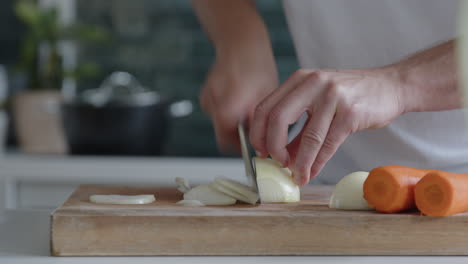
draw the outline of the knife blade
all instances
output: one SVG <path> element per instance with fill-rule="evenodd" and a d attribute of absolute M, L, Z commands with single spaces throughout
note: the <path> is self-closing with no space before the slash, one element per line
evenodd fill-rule
<path fill-rule="evenodd" d="M 238 124 L 238 132 L 240 140 L 241 149 L 243 161 L 244 161 L 245 171 L 249 185 L 255 191 L 258 193 L 258 188 L 257 184 L 256 173 L 254 165 L 254 161 L 252 157 L 249 148 L 249 144 L 250 146 L 247 136 L 246 138 L 246 133 L 244 124 L 240 121 Z"/>

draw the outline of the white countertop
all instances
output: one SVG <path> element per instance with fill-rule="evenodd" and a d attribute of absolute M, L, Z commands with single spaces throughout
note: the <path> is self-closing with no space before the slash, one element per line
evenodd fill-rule
<path fill-rule="evenodd" d="M 132 158 L 69 158 L 51 157 L 35 158 L 24 156 L 12 156 L 4 158 L 0 165 L 0 178 L 43 181 L 62 181 L 66 180 L 82 183 L 95 183 L 110 182 L 122 184 L 127 184 L 134 181 L 138 178 L 138 182 L 142 182 L 162 184 L 172 184 L 173 176 L 186 176 L 195 182 L 208 180 L 215 176 L 221 175 L 239 179 L 239 175 L 243 173 L 243 167 L 240 159 L 193 159 L 171 158 L 142 159 Z M 205 264 L 216 263 L 266 263 L 270 264 L 281 263 L 375 263 L 421 263 L 425 264 L 438 263 L 468 263 L 468 257 L 418 257 L 414 256 L 402 257 L 333 256 L 321 256 L 299 257 L 286 256 L 282 257 L 275 256 L 267 257 L 114 257 L 49 257 L 49 220 L 50 210 L 39 210 L 9 209 L 0 214 L 0 264 L 83 263 L 111 263 L 115 264 L 126 263 L 201 263 Z"/>

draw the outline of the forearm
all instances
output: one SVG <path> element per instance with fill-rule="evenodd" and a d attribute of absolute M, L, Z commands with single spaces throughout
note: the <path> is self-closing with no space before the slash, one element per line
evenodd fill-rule
<path fill-rule="evenodd" d="M 257 11 L 253 0 L 237 0 L 233 1 L 213 0 L 192 0 L 192 4 L 198 18 L 209 38 L 213 44 L 218 58 L 222 58 L 227 57 L 232 58 L 237 57 L 242 54 L 254 54 L 260 57 L 269 57 L 266 59 L 271 60 L 272 55 L 271 46 L 266 26 Z"/>
<path fill-rule="evenodd" d="M 459 84 L 457 76 L 457 70 L 455 54 L 455 40 L 451 40 L 421 52 L 389 67 L 395 70 L 395 72 L 399 79 L 401 84 L 401 102 L 404 108 L 403 112 L 439 111 L 460 108 L 462 105 L 461 94 L 459 91 Z"/>

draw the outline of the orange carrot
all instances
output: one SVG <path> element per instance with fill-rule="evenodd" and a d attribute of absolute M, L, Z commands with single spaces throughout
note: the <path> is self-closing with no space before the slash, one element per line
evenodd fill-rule
<path fill-rule="evenodd" d="M 424 214 L 430 216 L 448 216 L 463 212 L 468 211 L 468 174 L 453 173 L 442 171 L 434 171 L 423 177 L 417 184 L 415 188 L 415 200 L 417 208 Z"/>
<path fill-rule="evenodd" d="M 364 197 L 370 205 L 378 211 L 386 213 L 394 213 L 415 208 L 414 195 L 414 188 L 417 182 L 425 175 L 434 170 L 419 169 L 397 165 L 386 165 L 371 170 L 363 186 Z"/>

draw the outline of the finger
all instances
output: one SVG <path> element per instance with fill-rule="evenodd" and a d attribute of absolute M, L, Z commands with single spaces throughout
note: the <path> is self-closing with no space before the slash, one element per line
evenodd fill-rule
<path fill-rule="evenodd" d="M 347 137 L 351 132 L 349 128 L 347 120 L 343 120 L 342 115 L 336 114 L 334 120 L 333 120 L 327 135 L 317 156 L 311 168 L 310 173 L 310 179 L 311 179 L 317 176 L 325 165 L 336 152 L 340 145 L 344 142 Z"/>
<path fill-rule="evenodd" d="M 309 182 L 310 176 L 310 171 L 318 153 L 319 152 L 328 132 L 336 111 L 336 98 L 329 95 L 328 89 L 324 89 L 323 96 L 319 97 L 317 101 L 318 104 L 309 115 L 309 121 L 302 134 L 299 148 L 295 162 L 293 172 L 295 180 L 298 185 L 303 185 Z"/>
<path fill-rule="evenodd" d="M 236 132 L 237 130 L 233 127 L 229 125 L 228 126 L 229 122 L 218 117 L 214 117 L 213 122 L 216 138 L 216 140 L 219 150 L 224 153 L 229 153 L 237 151 L 237 146 L 239 145 L 239 141 L 238 136 Z"/>
<path fill-rule="evenodd" d="M 320 82 L 316 74 L 312 74 L 308 76 L 295 88 L 272 109 L 268 118 L 268 121 L 266 133 L 266 147 L 268 152 L 272 157 L 274 159 L 280 162 L 284 167 L 288 166 L 289 159 L 289 155 L 286 148 L 288 141 L 288 130 L 289 126 L 297 121 L 304 112 L 306 112 L 311 101 L 313 101 L 319 91 Z"/>
<path fill-rule="evenodd" d="M 286 146 L 289 156 L 290 160 L 288 164 L 288 168 L 292 170 L 293 169 L 294 169 L 296 157 L 299 150 L 300 142 L 304 130 L 303 128 L 307 126 L 309 120 L 309 116 L 307 116 L 307 118 L 302 126 L 300 131 L 299 132 L 293 140 Z"/>
<path fill-rule="evenodd" d="M 266 157 L 268 153 L 266 146 L 266 133 L 268 121 L 268 116 L 270 111 L 277 103 L 281 99 L 288 94 L 290 90 L 294 89 L 312 70 L 298 70 L 287 79 L 281 86 L 268 96 L 257 106 L 255 110 L 253 119 L 249 134 L 250 142 L 257 152 L 261 157 Z"/>

